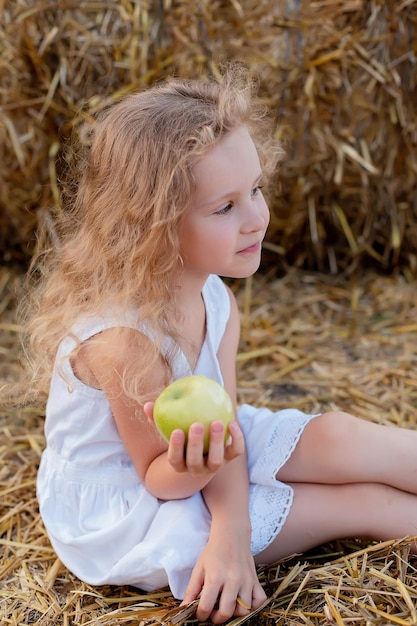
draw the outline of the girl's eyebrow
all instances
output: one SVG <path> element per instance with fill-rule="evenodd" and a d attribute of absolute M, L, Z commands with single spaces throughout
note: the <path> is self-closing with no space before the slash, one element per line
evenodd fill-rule
<path fill-rule="evenodd" d="M 201 204 L 199 202 L 199 208 L 203 208 L 218 204 L 225 200 L 231 196 L 236 192 L 232 191 L 228 191 L 220 197 L 211 199 Z M 252 187 L 256 186 L 259 182 L 263 175 L 263 172 L 260 172 L 256 177 L 253 183 Z"/>

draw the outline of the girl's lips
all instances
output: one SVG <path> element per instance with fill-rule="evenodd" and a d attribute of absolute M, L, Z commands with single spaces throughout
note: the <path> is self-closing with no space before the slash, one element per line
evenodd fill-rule
<path fill-rule="evenodd" d="M 253 244 L 253 245 L 239 251 L 238 254 L 248 254 L 252 253 L 257 252 L 259 251 L 261 247 L 261 243 L 258 241 L 257 243 Z"/>

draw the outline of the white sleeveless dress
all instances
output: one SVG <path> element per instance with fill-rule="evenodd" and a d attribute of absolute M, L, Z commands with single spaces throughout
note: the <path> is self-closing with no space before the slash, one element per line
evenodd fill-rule
<path fill-rule="evenodd" d="M 108 403 L 103 393 L 82 383 L 74 374 L 67 356 L 74 346 L 74 340 L 69 338 L 60 345 L 47 406 L 45 432 L 47 445 L 42 457 L 38 475 L 37 492 L 41 515 L 55 551 L 67 568 L 82 580 L 93 585 L 111 584 L 136 586 L 146 591 L 154 590 L 168 585 L 176 598 L 182 598 L 193 568 L 208 539 L 210 524 L 210 514 L 200 493 L 182 500 L 162 501 L 150 494 L 140 482 L 119 435 Z M 314 416 L 290 409 L 273 413 L 267 409 L 244 405 L 239 408 L 239 420 L 246 439 L 250 485 L 250 516 L 252 527 L 252 551 L 254 555 L 264 550 L 280 531 L 292 504 L 293 492 L 291 487 L 275 479 L 276 473 L 291 455 L 305 426 Z M 206 336 L 196 369 L 192 373 L 184 356 L 180 351 L 175 364 L 175 378 L 192 374 L 203 374 L 223 383 L 216 355 L 230 314 L 229 294 L 219 276 L 210 276 L 202 290 L 206 311 Z M 93 320 L 75 331 L 81 342 L 116 323 L 110 317 Z M 64 377 L 57 370 L 63 367 Z"/>

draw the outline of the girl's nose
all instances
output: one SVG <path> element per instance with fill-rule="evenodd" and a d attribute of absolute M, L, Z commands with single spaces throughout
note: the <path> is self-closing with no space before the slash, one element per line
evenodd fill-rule
<path fill-rule="evenodd" d="M 263 197 L 256 202 L 249 202 L 246 209 L 241 229 L 243 233 L 248 233 L 261 231 L 265 229 L 269 222 L 269 210 Z"/>

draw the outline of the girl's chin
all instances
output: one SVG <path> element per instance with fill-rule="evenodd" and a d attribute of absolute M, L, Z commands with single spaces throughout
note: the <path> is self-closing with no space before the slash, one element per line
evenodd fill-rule
<path fill-rule="evenodd" d="M 242 269 L 241 271 L 236 270 L 235 272 L 225 273 L 218 274 L 221 276 L 227 278 L 239 279 L 248 278 L 252 276 L 256 273 L 259 268 L 260 262 L 258 262 L 255 267 Z"/>

